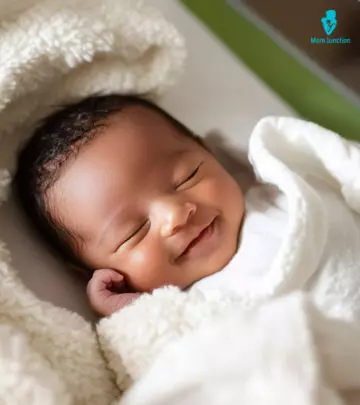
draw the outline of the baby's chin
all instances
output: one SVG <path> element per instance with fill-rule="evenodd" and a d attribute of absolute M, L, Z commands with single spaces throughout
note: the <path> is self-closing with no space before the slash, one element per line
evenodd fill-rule
<path fill-rule="evenodd" d="M 234 255 L 236 251 L 236 247 L 232 252 L 228 254 L 222 262 L 216 266 L 209 267 L 208 265 L 201 266 L 201 263 L 197 264 L 198 268 L 203 270 L 201 271 L 193 271 L 189 275 L 188 280 L 183 280 L 176 282 L 169 283 L 165 283 L 145 289 L 138 290 L 134 289 L 132 291 L 143 293 L 151 293 L 156 290 L 168 287 L 176 287 L 183 291 L 187 292 L 199 281 L 215 274 L 222 271 L 231 260 Z"/>
<path fill-rule="evenodd" d="M 210 277 L 215 274 L 222 271 L 229 263 L 237 252 L 239 244 L 239 240 L 243 218 L 243 214 L 236 228 L 232 227 L 228 228 L 223 226 L 223 231 L 218 233 L 218 245 L 213 246 L 213 250 L 211 254 L 202 261 L 197 263 L 191 275 L 193 279 L 190 286 L 199 281 L 205 278 Z M 220 223 L 220 231 L 222 226 L 221 226 L 224 222 Z"/>
<path fill-rule="evenodd" d="M 224 257 L 222 261 L 220 262 L 215 266 L 214 265 L 210 267 L 205 266 L 203 267 L 204 271 L 199 273 L 195 279 L 188 285 L 186 287 L 182 288 L 182 290 L 187 291 L 199 281 L 220 272 L 227 266 L 234 256 L 237 250 L 238 245 L 237 242 L 234 245 L 233 249 L 229 249 L 227 253 Z"/>

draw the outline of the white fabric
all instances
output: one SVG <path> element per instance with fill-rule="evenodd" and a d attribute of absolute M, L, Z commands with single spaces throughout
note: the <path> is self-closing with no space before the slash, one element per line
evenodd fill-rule
<path fill-rule="evenodd" d="M 360 400 L 360 329 L 344 322 L 327 319 L 299 293 L 274 301 L 253 312 L 232 311 L 224 317 L 212 321 L 165 348 L 142 379 L 125 396 L 122 405 L 237 405 L 333 405 L 358 404 Z"/>

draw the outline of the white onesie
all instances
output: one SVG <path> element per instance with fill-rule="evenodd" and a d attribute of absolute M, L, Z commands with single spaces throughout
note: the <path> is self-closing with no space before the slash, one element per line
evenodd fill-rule
<path fill-rule="evenodd" d="M 239 289 L 239 284 L 247 283 L 260 277 L 268 270 L 279 248 L 287 226 L 288 216 L 286 199 L 283 194 L 274 187 L 269 185 L 259 185 L 250 189 L 245 197 L 245 214 L 240 237 L 238 250 L 232 259 L 222 271 L 198 281 L 194 286 L 204 291 L 211 289 L 214 290 L 222 290 L 236 294 Z"/>

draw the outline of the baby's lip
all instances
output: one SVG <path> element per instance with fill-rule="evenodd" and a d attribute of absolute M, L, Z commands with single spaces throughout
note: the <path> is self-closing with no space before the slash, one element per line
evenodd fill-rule
<path fill-rule="evenodd" d="M 197 244 L 197 242 L 201 240 L 201 237 L 204 232 L 213 224 L 216 218 L 217 217 L 212 217 L 206 224 L 199 227 L 193 233 L 193 234 L 182 247 L 179 251 L 180 252 L 177 256 L 177 260 L 181 260 L 188 252 L 191 248 Z"/>

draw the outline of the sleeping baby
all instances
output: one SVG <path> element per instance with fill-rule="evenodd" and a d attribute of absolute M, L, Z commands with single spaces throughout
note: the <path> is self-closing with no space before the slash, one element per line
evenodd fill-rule
<path fill-rule="evenodd" d="M 337 246 L 336 257 L 345 256 L 338 264 L 346 268 L 346 259 L 360 269 L 360 222 L 357 214 L 333 193 L 332 185 L 304 174 L 302 182 L 310 189 L 309 201 L 300 201 L 303 196 L 295 186 L 291 188 L 293 204 L 281 184 L 256 185 L 245 196 L 239 184 L 220 163 L 199 137 L 151 101 L 135 96 L 108 95 L 91 97 L 65 107 L 44 119 L 19 155 L 17 172 L 14 181 L 15 191 L 28 217 L 48 242 L 70 262 L 85 270 L 89 276 L 87 291 L 91 305 L 99 314 L 107 316 L 131 302 L 141 294 L 165 286 L 173 285 L 183 290 L 192 288 L 205 292 L 220 289 L 248 299 L 257 295 L 262 298 L 300 288 L 309 289 L 314 298 L 336 316 L 339 301 L 348 299 L 352 317 L 358 317 L 356 287 L 353 282 L 342 287 L 338 270 L 326 249 Z M 315 207 L 320 200 L 325 204 L 315 214 L 318 222 L 306 221 L 306 207 Z M 294 241 L 294 200 L 303 219 L 297 224 L 298 238 Z M 331 213 L 339 210 L 343 213 L 338 221 Z M 310 250 L 306 254 L 298 247 L 308 244 Z M 350 237 L 355 244 L 353 248 L 346 242 Z M 323 213 L 328 219 L 321 221 Z"/>

